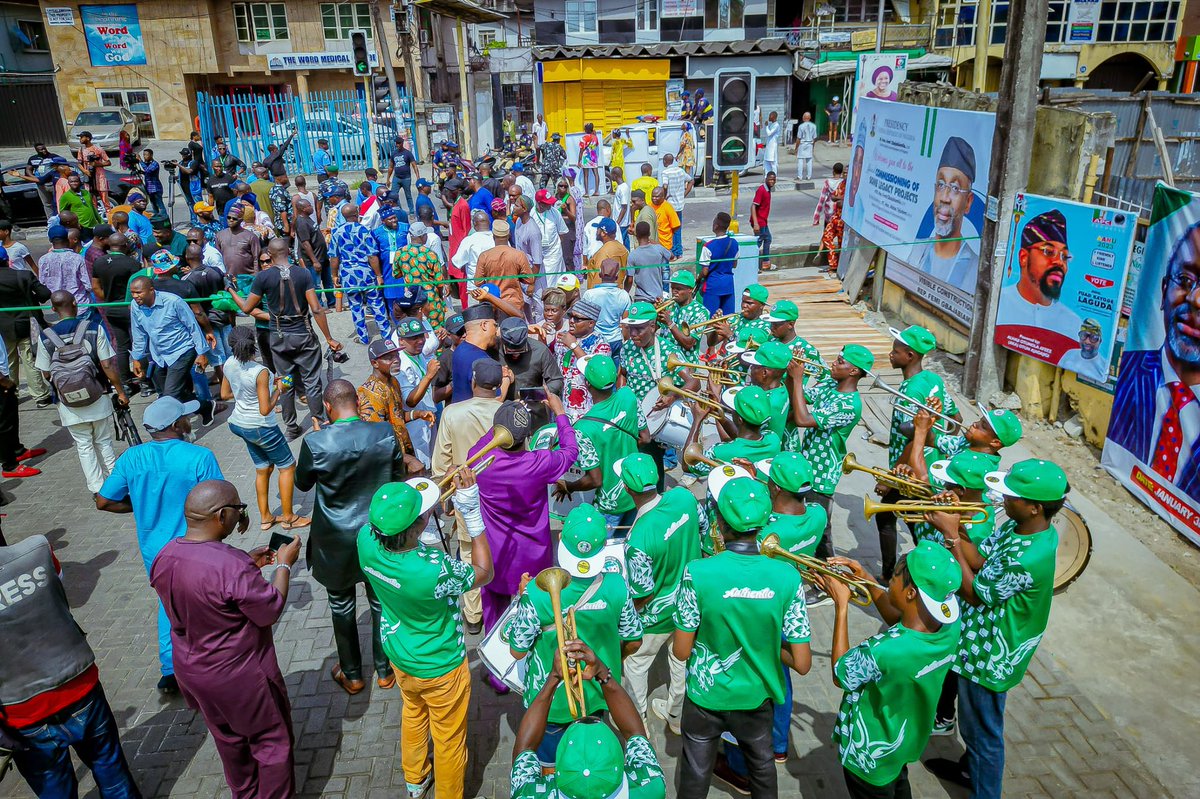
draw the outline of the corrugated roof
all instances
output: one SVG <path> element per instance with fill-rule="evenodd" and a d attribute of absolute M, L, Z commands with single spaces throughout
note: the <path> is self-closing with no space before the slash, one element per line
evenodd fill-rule
<path fill-rule="evenodd" d="M 784 38 L 768 38 L 753 41 L 689 42 L 665 42 L 652 44 L 541 46 L 532 48 L 534 59 L 541 61 L 547 61 L 564 59 L 625 57 L 630 58 L 656 58 L 676 56 L 709 56 L 790 53 L 793 49 Z"/>

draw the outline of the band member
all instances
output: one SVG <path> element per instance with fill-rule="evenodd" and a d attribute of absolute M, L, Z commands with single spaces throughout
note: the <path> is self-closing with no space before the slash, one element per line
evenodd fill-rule
<path fill-rule="evenodd" d="M 709 313 L 696 294 L 696 276 L 691 272 L 681 268 L 670 279 L 670 295 L 674 304 L 658 313 L 658 322 L 675 342 L 684 360 L 696 363 L 699 356 L 699 347 L 702 333 L 693 334 L 684 332 L 684 325 L 693 326 L 709 320 Z"/>
<path fill-rule="evenodd" d="M 731 343 L 737 342 L 743 334 L 753 337 L 756 344 L 760 345 L 771 339 L 770 325 L 766 320 L 766 305 L 769 300 L 769 291 L 761 284 L 752 284 L 742 291 L 740 312 L 729 319 L 715 324 L 709 336 L 709 358 L 716 356 Z"/>
<path fill-rule="evenodd" d="M 779 666 L 780 660 L 802 675 L 811 668 L 810 633 L 799 572 L 789 564 L 760 556 L 756 537 L 769 520 L 771 505 L 766 487 L 751 477 L 725 478 L 723 469 L 711 475 L 708 486 L 717 499 L 719 531 L 726 543 L 724 551 L 712 557 L 693 561 L 685 568 L 677 598 L 673 651 L 676 658 L 687 661 L 687 687 L 680 725 L 683 730 L 678 796 L 684 799 L 707 797 L 722 731 L 730 731 L 745 754 L 754 798 L 777 796 L 777 778 L 771 743 L 773 702 L 783 702 L 785 677 Z"/>
<path fill-rule="evenodd" d="M 440 496 L 440 488 L 426 477 L 382 485 L 371 500 L 369 522 L 360 529 L 357 540 L 359 562 L 382 605 L 381 631 L 384 648 L 393 665 L 403 698 L 401 743 L 403 768 L 409 797 L 425 796 L 435 778 L 439 794 L 462 796 L 467 758 L 467 717 L 471 688 L 458 596 L 487 584 L 493 577 L 493 561 L 479 510 L 477 485 L 469 468 L 455 473 L 453 502 L 473 541 L 472 562 L 460 561 L 419 541 Z M 433 742 L 433 765 L 431 770 L 428 757 L 430 736 Z"/>
<path fill-rule="evenodd" d="M 545 775 L 537 754 L 545 735 L 548 714 L 563 679 L 558 658 L 553 658 L 553 670 L 528 708 L 516 732 L 511 779 L 511 796 L 515 799 L 536 799 L 540 797 L 569 796 L 578 799 L 608 799 L 615 796 L 647 799 L 666 796 L 665 778 L 653 749 L 647 738 L 644 724 L 629 696 L 614 676 L 612 670 L 581 640 L 566 642 L 566 655 L 585 668 L 585 678 L 599 685 L 620 737 L 605 724 L 589 717 L 570 725 L 558 744 L 556 754 L 556 771 Z"/>
<path fill-rule="evenodd" d="M 742 458 L 752 462 L 770 459 L 782 451 L 782 441 L 778 435 L 764 428 L 770 417 L 771 408 L 767 393 L 756 386 L 746 386 L 727 390 L 726 396 L 733 394 L 734 421 L 730 422 L 723 414 L 718 417 L 718 426 L 722 441 L 706 449 L 704 454 L 707 458 L 728 463 L 735 458 Z M 687 439 L 688 446 L 697 440 L 703 421 L 715 410 L 708 406 L 701 406 L 694 409 L 694 420 Z M 704 477 L 713 469 L 711 465 L 701 462 L 686 467 L 695 475 Z"/>
<path fill-rule="evenodd" d="M 585 474 L 577 481 L 558 481 L 558 493 L 565 498 L 574 492 L 596 489 L 595 506 L 605 517 L 611 530 L 620 529 L 620 536 L 632 524 L 635 513 L 635 501 L 624 489 L 613 464 L 638 450 L 639 437 L 646 428 L 646 422 L 640 411 L 637 398 L 628 386 L 616 387 L 618 368 L 610 355 L 593 355 L 582 358 L 580 364 L 592 400 L 590 409 L 575 425 L 581 453 L 575 465 Z"/>
<path fill-rule="evenodd" d="M 821 362 L 821 356 L 816 347 L 796 333 L 795 324 L 798 318 L 798 307 L 792 300 L 781 300 L 776 302 L 769 313 L 763 319 L 769 324 L 772 337 L 789 347 L 794 353 L 814 362 Z"/>
<path fill-rule="evenodd" d="M 962 584 L 963 575 L 945 548 L 925 540 L 901 559 L 886 591 L 874 586 L 868 588 L 879 614 L 891 627 L 850 648 L 848 632 L 849 589 L 843 581 L 821 579 L 836 606 L 831 658 L 834 683 L 844 691 L 833 735 L 842 765 L 845 783 L 852 799 L 911 796 L 906 764 L 918 760 L 928 741 L 943 680 L 959 647 L 960 609 L 955 592 Z M 874 581 L 857 562 L 837 557 L 834 561 L 850 568 L 858 578 Z"/>
<path fill-rule="evenodd" d="M 612 464 L 623 487 L 635 504 L 636 516 L 625 542 L 626 564 L 631 595 L 643 626 L 642 645 L 624 662 L 625 686 L 640 714 L 645 718 L 647 707 L 647 676 L 660 651 L 668 643 L 674 630 L 673 620 L 679 584 L 685 565 L 700 557 L 700 512 L 695 495 L 685 487 L 677 486 L 660 495 L 656 490 L 658 471 L 652 457 L 636 452 Z M 666 646 L 670 679 L 667 699 L 653 699 L 652 705 L 655 714 L 666 721 L 673 733 L 679 734 L 679 721 L 685 689 L 685 664 Z"/>
<path fill-rule="evenodd" d="M 570 575 L 570 580 L 560 591 L 560 602 L 566 618 L 574 617 L 576 638 L 589 646 L 603 663 L 610 664 L 613 678 L 620 682 L 622 658 L 637 651 L 643 634 L 643 628 L 624 578 L 617 573 L 603 571 L 606 559 L 605 548 L 607 530 L 604 518 L 591 504 L 585 503 L 573 508 L 564 522 L 557 553 L 558 564 Z M 554 633 L 555 621 L 551 594 L 531 580 L 525 587 L 507 631 L 512 653 L 518 659 L 529 658 L 524 695 L 527 708 L 532 703 L 549 677 L 560 643 Z M 573 720 L 564 686 L 555 691 L 547 717 L 548 723 L 536 753 L 540 763 L 546 767 L 554 766 L 560 740 Z M 587 715 L 598 718 L 607 707 L 602 686 L 585 680 L 583 694 Z"/>
<path fill-rule="evenodd" d="M 898 390 L 918 403 L 929 405 L 931 399 L 939 400 L 944 413 L 955 418 L 961 418 L 947 392 L 942 377 L 923 368 L 923 356 L 936 348 L 936 339 L 930 331 L 914 324 L 903 331 L 892 328 L 890 332 L 894 340 L 889 356 L 891 366 L 901 371 L 903 378 Z M 897 465 L 910 438 L 904 431 L 911 425 L 919 406 L 898 398 L 894 401 L 889 438 L 889 469 Z M 885 581 L 890 580 L 896 562 L 897 542 L 897 519 L 894 513 L 878 513 L 875 518 L 879 538 L 882 562 L 882 576 Z M 880 485 L 876 490 L 884 503 L 893 503 L 901 498 L 897 489 Z"/>
<path fill-rule="evenodd" d="M 929 519 L 941 532 L 962 573 L 961 598 L 965 603 L 959 647 L 953 669 L 959 676 L 959 730 L 967 751 L 961 760 L 933 759 L 926 766 L 941 778 L 962 784 L 969 778 L 973 797 L 1001 797 L 1004 767 L 1004 711 L 1007 692 L 1020 682 L 1045 632 L 1051 608 L 1058 536 L 1051 522 L 1062 507 L 1069 487 L 1064 471 L 1053 462 L 1031 459 L 1016 463 L 1008 472 L 992 472 L 985 477 L 988 487 L 1003 494 L 1007 522 L 978 547 L 960 533 L 960 518 L 946 513 L 930 514 Z"/>
<path fill-rule="evenodd" d="M 992 462 L 994 471 L 999 469 L 1002 449 L 1016 444 L 1022 437 L 1023 427 L 1018 416 L 1014 412 L 1004 409 L 989 409 L 980 404 L 977 408 L 981 415 L 973 424 L 964 428 L 962 433 L 953 436 L 937 433 L 935 425 L 937 420 L 929 413 L 921 410 L 914 419 L 914 439 L 907 447 L 902 459 L 912 465 L 924 461 L 924 453 L 930 451 L 928 442 L 935 441 L 934 451 L 943 459 L 952 457 L 960 452 L 971 451 L 987 455 Z M 927 404 L 939 410 L 940 403 L 935 400 Z"/>
<path fill-rule="evenodd" d="M 847 450 L 846 443 L 852 430 L 861 418 L 862 406 L 858 385 L 874 365 L 874 358 L 870 351 L 858 343 L 843 346 L 841 355 L 830 365 L 828 376 L 807 391 L 802 387 L 805 375 L 804 366 L 795 360 L 787 367 L 792 384 L 793 421 L 804 433 L 801 441 L 799 431 L 785 442 L 785 449 L 799 452 L 805 456 L 813 468 L 812 500 L 829 513 L 835 492 L 842 475 L 841 465 Z M 820 557 L 832 556 L 831 525 L 828 521 L 818 550 Z"/>
<path fill-rule="evenodd" d="M 767 422 L 768 428 L 783 439 L 795 428 L 791 421 L 791 406 L 790 393 L 784 378 L 788 365 L 792 360 L 794 351 L 779 341 L 770 339 L 756 349 L 741 353 L 740 360 L 749 366 L 749 384 L 759 387 L 766 393 L 771 410 L 771 414 Z"/>

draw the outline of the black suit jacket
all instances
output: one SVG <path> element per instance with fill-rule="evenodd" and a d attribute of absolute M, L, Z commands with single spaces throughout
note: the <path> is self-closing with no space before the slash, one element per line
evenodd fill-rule
<path fill-rule="evenodd" d="M 30 271 L 9 268 L 0 268 L 0 308 L 18 307 L 42 304 L 49 300 L 51 293 Z M 34 316 L 44 326 L 40 311 L 16 311 L 12 312 L 0 312 L 0 333 L 7 343 L 30 336 L 30 317 Z"/>
<path fill-rule="evenodd" d="M 304 437 L 295 478 L 296 487 L 306 491 L 316 486 L 314 509 L 306 556 L 314 578 L 328 589 L 345 590 L 364 580 L 359 565 L 356 542 L 359 529 L 368 522 L 370 502 L 376 491 L 385 483 L 402 480 L 407 476 L 402 455 L 390 423 L 356 420 L 327 426 Z"/>

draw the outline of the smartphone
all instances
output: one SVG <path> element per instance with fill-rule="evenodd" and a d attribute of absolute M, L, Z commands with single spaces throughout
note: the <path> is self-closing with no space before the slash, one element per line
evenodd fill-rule
<path fill-rule="evenodd" d="M 528 387 L 524 388 L 519 388 L 518 391 L 522 398 L 528 402 L 540 402 L 546 400 L 546 394 L 543 388 L 537 387 Z"/>
<path fill-rule="evenodd" d="M 273 552 L 278 552 L 284 546 L 292 542 L 297 537 L 293 534 L 285 532 L 277 532 L 272 534 L 268 547 Z"/>

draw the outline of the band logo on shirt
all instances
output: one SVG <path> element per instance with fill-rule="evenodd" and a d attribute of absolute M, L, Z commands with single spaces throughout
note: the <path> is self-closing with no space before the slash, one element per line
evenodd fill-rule
<path fill-rule="evenodd" d="M 728 590 L 723 594 L 723 598 L 760 599 L 774 599 L 775 593 L 771 588 L 765 588 L 757 590 L 746 588 L 734 588 Z"/>

